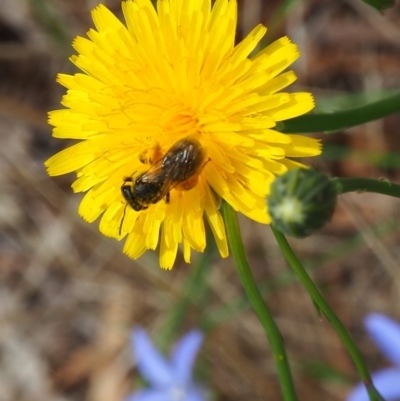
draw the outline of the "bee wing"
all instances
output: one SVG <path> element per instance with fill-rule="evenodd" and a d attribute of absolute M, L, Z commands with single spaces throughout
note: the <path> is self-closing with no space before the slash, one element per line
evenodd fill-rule
<path fill-rule="evenodd" d="M 166 196 L 171 189 L 178 184 L 173 180 L 174 175 L 170 174 L 169 175 L 170 171 L 165 169 L 161 162 L 155 165 L 148 171 L 141 175 L 140 180 L 141 182 L 156 183 L 160 185 L 160 191 L 156 199 L 161 199 Z"/>
<path fill-rule="evenodd" d="M 141 181 L 146 182 L 165 182 L 165 184 L 169 189 L 165 192 L 167 192 L 175 186 L 179 184 L 182 181 L 178 179 L 184 170 L 185 172 L 186 165 L 187 159 L 186 161 L 187 155 L 185 154 L 178 154 L 162 160 L 153 166 L 146 172 L 141 176 Z"/>
<path fill-rule="evenodd" d="M 163 168 L 176 184 L 182 183 L 193 176 L 198 171 L 204 160 L 204 151 L 200 145 L 195 145 L 191 143 L 187 144 L 186 141 L 182 141 L 182 143 L 171 149 L 164 158 L 162 162 Z"/>
<path fill-rule="evenodd" d="M 140 175 L 140 181 L 145 182 L 156 182 L 165 180 L 166 176 L 165 171 L 161 163 L 158 163 L 152 167 L 147 171 L 144 173 Z"/>

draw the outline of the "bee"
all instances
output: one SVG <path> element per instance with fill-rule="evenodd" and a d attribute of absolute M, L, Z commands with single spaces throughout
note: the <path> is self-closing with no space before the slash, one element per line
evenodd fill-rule
<path fill-rule="evenodd" d="M 170 200 L 170 191 L 177 187 L 183 190 L 188 190 L 192 188 L 196 185 L 198 178 L 198 174 L 206 163 L 206 153 L 200 142 L 192 137 L 186 137 L 175 143 L 165 154 L 154 161 L 150 169 L 135 178 L 131 177 L 125 178 L 121 188 L 122 194 L 127 203 L 136 211 L 147 209 L 151 204 L 155 204 L 164 198 L 168 204 Z"/>

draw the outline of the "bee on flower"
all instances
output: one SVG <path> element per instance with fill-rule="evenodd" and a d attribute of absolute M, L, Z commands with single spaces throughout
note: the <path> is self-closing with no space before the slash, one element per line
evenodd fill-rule
<path fill-rule="evenodd" d="M 99 229 L 104 235 L 120 239 L 127 237 L 122 251 L 132 258 L 139 258 L 146 250 L 159 248 L 161 268 L 172 268 L 181 243 L 185 261 L 189 263 L 192 250 L 203 252 L 206 246 L 205 219 L 209 224 L 222 257 L 229 255 L 224 223 L 219 210 L 221 198 L 236 210 L 260 223 L 269 223 L 270 219 L 265 201 L 274 178 L 293 168 L 305 166 L 291 158 L 314 156 L 322 153 L 319 140 L 293 134 L 283 134 L 274 130 L 276 123 L 306 113 L 314 107 L 313 96 L 308 93 L 279 92 L 296 80 L 293 71 L 282 72 L 300 55 L 298 49 L 287 37 L 283 37 L 254 55 L 250 56 L 266 32 L 266 28 L 259 24 L 240 44 L 235 44 L 237 17 L 237 0 L 217 0 L 212 7 L 210 0 L 159 0 L 155 9 L 150 0 L 129 0 L 122 2 L 125 25 L 101 3 L 92 12 L 95 28 L 88 31 L 88 39 L 78 36 L 72 44 L 78 54 L 70 59 L 83 72 L 72 75 L 59 74 L 57 81 L 68 89 L 62 100 L 63 109 L 50 112 L 49 123 L 54 126 L 53 137 L 80 141 L 45 161 L 50 176 L 76 172 L 77 178 L 72 187 L 75 192 L 87 192 L 79 205 L 79 214 L 90 223 L 101 216 Z"/>

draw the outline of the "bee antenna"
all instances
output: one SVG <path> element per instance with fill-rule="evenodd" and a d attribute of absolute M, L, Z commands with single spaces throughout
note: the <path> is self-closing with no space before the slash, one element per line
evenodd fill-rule
<path fill-rule="evenodd" d="M 119 230 L 119 236 L 121 236 L 122 228 L 125 217 L 126 211 L 126 207 L 127 209 L 128 204 L 126 204 L 124 210 L 120 225 Z"/>

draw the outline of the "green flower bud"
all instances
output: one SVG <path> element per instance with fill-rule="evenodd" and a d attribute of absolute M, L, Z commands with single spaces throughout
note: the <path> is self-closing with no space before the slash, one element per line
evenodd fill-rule
<path fill-rule="evenodd" d="M 332 216 L 335 206 L 337 193 L 334 185 L 326 175 L 313 169 L 293 169 L 276 178 L 271 187 L 267 200 L 268 209 L 272 220 L 272 224 L 283 233 L 299 238 L 306 237 L 326 224 Z"/>

